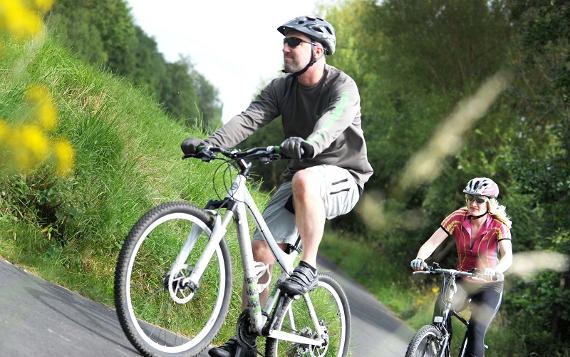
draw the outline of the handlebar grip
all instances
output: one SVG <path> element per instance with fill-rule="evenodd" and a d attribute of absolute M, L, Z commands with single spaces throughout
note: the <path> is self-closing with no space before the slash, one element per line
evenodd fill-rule
<path fill-rule="evenodd" d="M 314 150 L 313 146 L 306 142 L 303 142 L 301 146 L 301 157 L 304 159 L 308 159 L 313 158 L 314 154 Z"/>
<path fill-rule="evenodd" d="M 206 147 L 209 146 L 207 142 L 201 139 L 190 137 L 186 139 L 181 143 L 181 149 L 185 156 L 194 156 L 196 155 Z"/>

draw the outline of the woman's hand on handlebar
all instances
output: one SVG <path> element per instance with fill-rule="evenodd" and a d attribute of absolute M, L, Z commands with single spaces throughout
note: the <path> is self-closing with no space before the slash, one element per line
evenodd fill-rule
<path fill-rule="evenodd" d="M 415 271 L 419 271 L 426 270 L 428 267 L 427 263 L 421 258 L 417 257 L 410 262 L 410 267 Z"/>
<path fill-rule="evenodd" d="M 485 268 L 483 272 L 478 276 L 481 278 L 487 281 L 503 281 L 505 276 L 501 273 L 492 268 Z"/>

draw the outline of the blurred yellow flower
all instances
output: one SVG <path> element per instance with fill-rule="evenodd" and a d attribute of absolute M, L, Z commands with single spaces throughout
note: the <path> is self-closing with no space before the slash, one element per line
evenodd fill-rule
<path fill-rule="evenodd" d="M 46 13 L 49 9 L 50 10 L 54 3 L 54 0 L 34 0 L 36 8 L 42 12 L 42 13 Z"/>
<path fill-rule="evenodd" d="M 46 87 L 42 85 L 32 85 L 27 89 L 25 94 L 26 100 L 32 103 L 38 103 L 46 100 L 46 98 L 50 98 L 49 93 Z"/>
<path fill-rule="evenodd" d="M 38 121 L 42 126 L 42 127 L 48 131 L 54 130 L 57 125 L 57 113 L 51 97 L 48 90 L 45 86 L 33 85 L 25 93 L 26 100 L 34 109 L 34 120 Z"/>
<path fill-rule="evenodd" d="M 24 172 L 29 171 L 49 157 L 49 142 L 47 137 L 38 125 L 26 124 L 17 126 L 12 129 L 12 135 L 8 138 L 9 148 L 8 150 L 12 157 L 13 164 L 17 170 Z"/>
<path fill-rule="evenodd" d="M 70 174 L 72 170 L 74 162 L 74 151 L 72 146 L 67 140 L 63 140 L 63 139 L 56 142 L 54 146 L 54 150 L 55 156 L 57 162 L 56 171 L 58 175 L 62 176 L 66 176 Z"/>
<path fill-rule="evenodd" d="M 43 29 L 43 23 L 41 18 L 37 12 L 27 6 L 26 1 L 20 0 L 0 0 L 0 31 L 6 31 L 16 39 L 25 39 L 30 38 L 38 34 Z"/>
<path fill-rule="evenodd" d="M 41 128 L 35 125 L 31 124 L 27 124 L 22 126 L 20 134 L 22 147 L 27 150 L 34 160 L 36 162 L 40 162 L 46 159 L 49 154 L 49 140 L 41 129 Z"/>
<path fill-rule="evenodd" d="M 432 292 L 434 295 L 438 295 L 440 291 L 440 288 L 438 286 L 434 286 L 433 288 L 432 286 Z"/>
<path fill-rule="evenodd" d="M 57 127 L 57 112 L 52 98 L 47 88 L 42 85 L 33 85 L 26 90 L 25 99 L 32 111 L 32 117 L 22 124 L 11 124 L 0 118 L 0 170 L 27 172 L 43 164 L 49 159 L 54 159 L 56 163 L 56 174 L 64 176 L 71 172 L 74 162 L 74 150 L 70 143 L 63 139 L 52 142 L 48 134 Z M 0 0 L 0 36 L 6 34 L 17 40 L 28 40 L 39 34 L 43 29 L 42 15 L 52 8 L 55 0 Z"/>

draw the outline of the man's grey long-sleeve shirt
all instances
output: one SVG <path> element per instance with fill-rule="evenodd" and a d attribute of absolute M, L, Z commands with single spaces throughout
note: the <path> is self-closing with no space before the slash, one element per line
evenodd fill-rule
<path fill-rule="evenodd" d="M 290 179 L 296 171 L 313 166 L 323 164 L 334 165 L 347 169 L 355 178 L 358 185 L 362 188 L 373 172 L 367 157 L 367 149 L 361 126 L 360 98 L 356 84 L 352 78 L 334 67 L 326 65 L 323 77 L 314 87 L 306 87 L 299 84 L 296 76 L 288 75 L 274 79 L 262 91 L 246 110 L 233 118 L 207 139 L 211 144 L 228 148 L 236 146 L 259 128 L 281 115 L 285 137 L 300 137 L 306 139 L 315 149 L 313 158 L 300 160 L 291 160 L 282 178 L 286 180 Z"/>

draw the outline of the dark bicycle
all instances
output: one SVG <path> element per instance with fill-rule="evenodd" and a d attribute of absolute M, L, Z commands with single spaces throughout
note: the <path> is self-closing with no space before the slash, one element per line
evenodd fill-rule
<path fill-rule="evenodd" d="M 476 272 L 470 272 L 440 268 L 438 264 L 434 262 L 434 265 L 428 267 L 422 271 L 415 271 L 414 274 L 437 274 L 443 276 L 442 288 L 438 300 L 442 303 L 438 304 L 434 312 L 432 323 L 421 327 L 411 340 L 406 351 L 406 357 L 451 357 L 451 339 L 452 335 L 449 326 L 451 326 L 451 318 L 454 317 L 467 327 L 470 323 L 461 316 L 458 313 L 453 307 L 453 299 L 457 291 L 457 284 L 456 279 L 459 277 L 468 277 L 480 280 L 485 280 Z M 460 350 L 457 356 L 463 357 L 467 343 L 467 334 L 465 334 Z"/>

